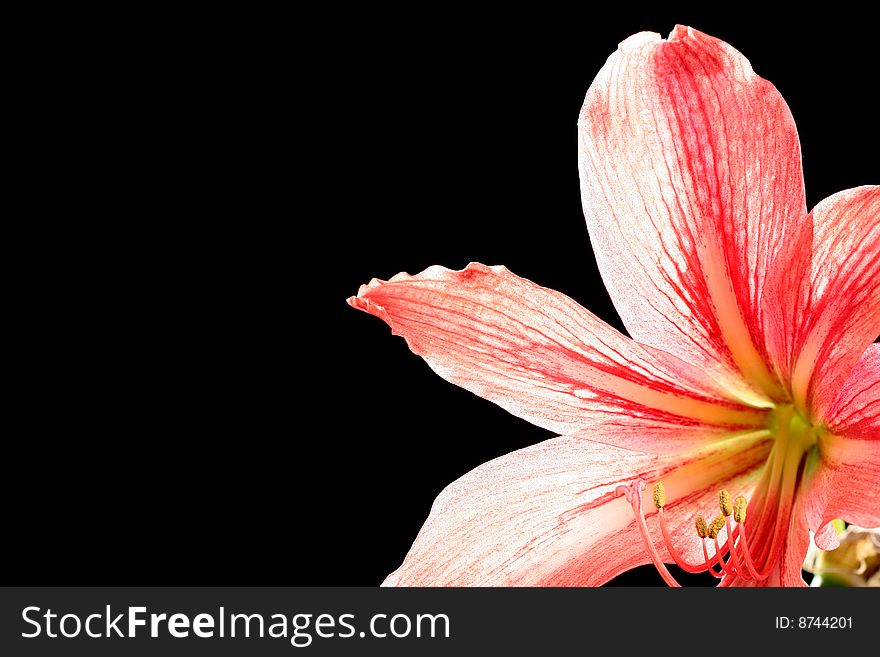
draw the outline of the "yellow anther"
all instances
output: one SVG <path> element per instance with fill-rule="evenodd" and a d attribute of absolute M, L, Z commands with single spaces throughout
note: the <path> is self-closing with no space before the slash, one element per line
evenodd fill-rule
<path fill-rule="evenodd" d="M 695 520 L 695 525 L 697 533 L 700 538 L 706 538 L 708 531 L 707 524 L 702 516 L 697 516 Z"/>
<path fill-rule="evenodd" d="M 708 528 L 708 534 L 709 538 L 715 539 L 718 535 L 718 534 L 725 525 L 725 516 L 718 516 L 714 518 Z"/>
<path fill-rule="evenodd" d="M 657 509 L 663 508 L 666 502 L 665 491 L 663 484 L 658 482 L 653 488 L 653 496 L 654 504 Z"/>
<path fill-rule="evenodd" d="M 733 511 L 733 506 L 732 499 L 730 493 L 726 490 L 722 490 L 720 493 L 719 503 L 721 511 L 724 516 L 730 516 Z"/>
<path fill-rule="evenodd" d="M 743 496 L 738 496 L 734 502 L 733 512 L 734 520 L 738 523 L 744 523 L 746 517 L 747 499 Z"/>

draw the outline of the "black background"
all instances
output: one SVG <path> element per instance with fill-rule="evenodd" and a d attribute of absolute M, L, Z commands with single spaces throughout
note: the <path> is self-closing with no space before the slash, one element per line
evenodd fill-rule
<path fill-rule="evenodd" d="M 23 27 L 31 47 L 22 62 L 16 133 L 25 143 L 16 172 L 23 235 L 10 241 L 22 261 L 9 285 L 24 309 L 7 317 L 17 331 L 9 346 L 15 360 L 4 472 L 6 579 L 15 584 L 264 585 L 376 585 L 399 564 L 442 487 L 486 460 L 549 437 L 547 433 L 438 378 L 381 322 L 344 304 L 362 282 L 440 264 L 457 269 L 472 261 L 495 264 L 571 296 L 613 325 L 622 328 L 598 275 L 580 208 L 576 156 L 576 121 L 585 90 L 619 41 L 642 29 L 667 33 L 680 22 L 728 41 L 780 90 L 792 109 L 801 136 L 809 207 L 838 190 L 878 181 L 875 18 L 800 14 L 777 21 L 753 12 L 643 12 L 628 6 L 620 17 L 579 12 L 365 11 L 340 10 L 337 15 L 125 17 L 98 26 L 85 16 L 42 18 Z M 622 577 L 622 583 L 660 583 L 650 568 Z M 67 30 L 69 17 L 91 27 L 85 31 Z"/>

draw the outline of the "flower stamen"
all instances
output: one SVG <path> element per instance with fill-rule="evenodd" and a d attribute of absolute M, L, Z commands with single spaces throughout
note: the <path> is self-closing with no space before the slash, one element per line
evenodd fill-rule
<path fill-rule="evenodd" d="M 686 560 L 675 547 L 666 521 L 664 509 L 666 502 L 665 487 L 659 481 L 652 489 L 654 506 L 657 510 L 664 543 L 670 556 L 679 567 L 686 572 L 695 574 L 707 571 L 718 580 L 728 576 L 722 583 L 731 581 L 742 569 L 740 560 L 735 547 L 735 533 L 730 526 L 729 517 L 734 511 L 734 503 L 728 491 L 722 491 L 719 498 L 722 512 L 729 512 L 717 517 L 708 525 L 702 516 L 695 517 L 695 527 L 702 544 L 704 559 L 703 563 L 692 563 Z M 615 489 L 616 495 L 625 495 L 632 508 L 641 537 L 658 572 L 669 586 L 680 586 L 668 569 L 651 539 L 642 505 L 642 491 L 647 484 L 644 480 L 638 479 L 630 485 L 622 484 Z M 727 541 L 721 546 L 717 537 L 723 528 L 727 528 Z M 709 556 L 707 544 L 710 540 L 714 542 L 715 554 Z M 725 562 L 724 555 L 729 551 L 731 556 Z M 744 507 L 739 513 L 744 518 Z"/>
<path fill-rule="evenodd" d="M 742 553 L 743 560 L 748 567 L 748 575 L 743 568 L 742 575 L 748 579 L 754 579 L 759 582 L 767 579 L 775 563 L 771 561 L 763 572 L 756 567 L 749 547 L 746 534 L 745 521 L 747 502 L 745 497 L 739 496 L 736 501 L 735 509 L 739 510 L 738 516 L 734 516 L 738 526 L 739 547 Z M 728 533 L 730 533 L 730 525 L 727 519 Z"/>
<path fill-rule="evenodd" d="M 725 516 L 725 525 L 727 532 L 731 558 L 733 562 L 733 568 L 736 573 L 747 579 L 752 579 L 743 567 L 739 556 L 734 534 L 731 525 L 729 516 Z"/>
<path fill-rule="evenodd" d="M 721 511 L 724 516 L 730 516 L 733 511 L 733 504 L 732 499 L 730 493 L 726 490 L 722 490 L 720 493 L 719 504 Z"/>
<path fill-rule="evenodd" d="M 724 567 L 719 567 L 719 571 L 714 571 L 714 566 L 718 561 L 718 555 L 717 553 L 711 557 L 709 556 L 706 544 L 708 540 L 703 540 L 702 543 L 703 551 L 707 566 L 708 571 L 714 578 L 720 579 L 724 577 L 725 573 Z"/>
<path fill-rule="evenodd" d="M 720 515 L 712 520 L 708 527 L 708 537 L 714 542 L 715 548 L 715 555 L 724 573 L 733 577 L 736 573 L 733 567 L 723 560 L 723 553 L 718 540 L 718 536 L 720 532 L 725 526 L 725 516 Z M 730 551 L 733 552 L 733 546 L 728 535 L 728 541 L 726 545 L 730 547 Z"/>
<path fill-rule="evenodd" d="M 665 496 L 665 488 L 661 482 L 659 482 L 653 486 L 653 498 L 655 506 L 658 510 L 662 510 L 665 504 L 666 497 Z"/>
<path fill-rule="evenodd" d="M 746 516 L 747 500 L 745 497 L 740 495 L 735 499 L 733 509 L 733 516 L 736 523 L 743 524 L 745 521 Z"/>
<path fill-rule="evenodd" d="M 709 567 L 708 561 L 703 563 L 693 564 L 685 560 L 675 548 L 672 542 L 671 536 L 667 527 L 663 508 L 661 507 L 658 511 L 660 522 L 661 530 L 667 550 L 674 561 L 680 568 L 689 573 L 700 573 L 706 571 Z"/>

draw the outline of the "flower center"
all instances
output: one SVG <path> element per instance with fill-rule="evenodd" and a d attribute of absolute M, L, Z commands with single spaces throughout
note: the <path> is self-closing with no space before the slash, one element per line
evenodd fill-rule
<path fill-rule="evenodd" d="M 720 511 L 708 524 L 701 514 L 695 517 L 694 523 L 698 537 L 702 543 L 703 563 L 693 563 L 686 560 L 675 546 L 665 518 L 666 494 L 663 484 L 657 481 L 653 488 L 653 498 L 666 551 L 679 567 L 689 573 L 709 572 L 721 581 L 720 586 L 728 586 L 737 578 L 761 582 L 771 577 L 778 578 L 777 564 L 788 539 L 789 523 L 808 457 L 817 443 L 818 431 L 789 404 L 777 406 L 772 413 L 769 429 L 775 439 L 750 505 L 742 494 L 734 499 L 728 491 L 720 490 L 718 507 Z M 632 508 L 640 535 L 655 566 L 669 586 L 680 586 L 665 565 L 648 529 L 642 502 L 642 491 L 648 482 L 638 479 L 631 484 L 621 484 L 616 488 L 617 495 L 625 495 Z"/>

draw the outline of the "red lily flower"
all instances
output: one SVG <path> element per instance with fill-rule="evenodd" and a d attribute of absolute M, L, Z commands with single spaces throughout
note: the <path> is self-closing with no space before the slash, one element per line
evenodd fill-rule
<path fill-rule="evenodd" d="M 664 564 L 674 562 L 693 572 L 711 569 L 723 585 L 802 585 L 801 569 L 811 529 L 820 548 L 834 548 L 837 538 L 830 521 L 837 517 L 864 527 L 880 526 L 880 345 L 872 343 L 880 332 L 880 186 L 867 186 L 840 192 L 806 212 L 799 140 L 791 113 L 775 87 L 753 73 L 749 62 L 727 43 L 679 25 L 666 41 L 652 33 L 639 33 L 622 42 L 588 90 L 578 124 L 583 208 L 603 279 L 632 340 L 563 295 L 516 276 L 504 268 L 472 264 L 460 272 L 437 267 L 364 285 L 349 304 L 384 319 L 441 376 L 560 436 L 495 459 L 450 484 L 439 496 L 403 564 L 385 580 L 387 585 L 599 585 L 633 566 L 653 561 L 669 584 L 676 584 Z M 653 485 L 654 504 L 642 502 L 645 484 Z M 697 514 L 719 514 L 710 523 Z"/>

